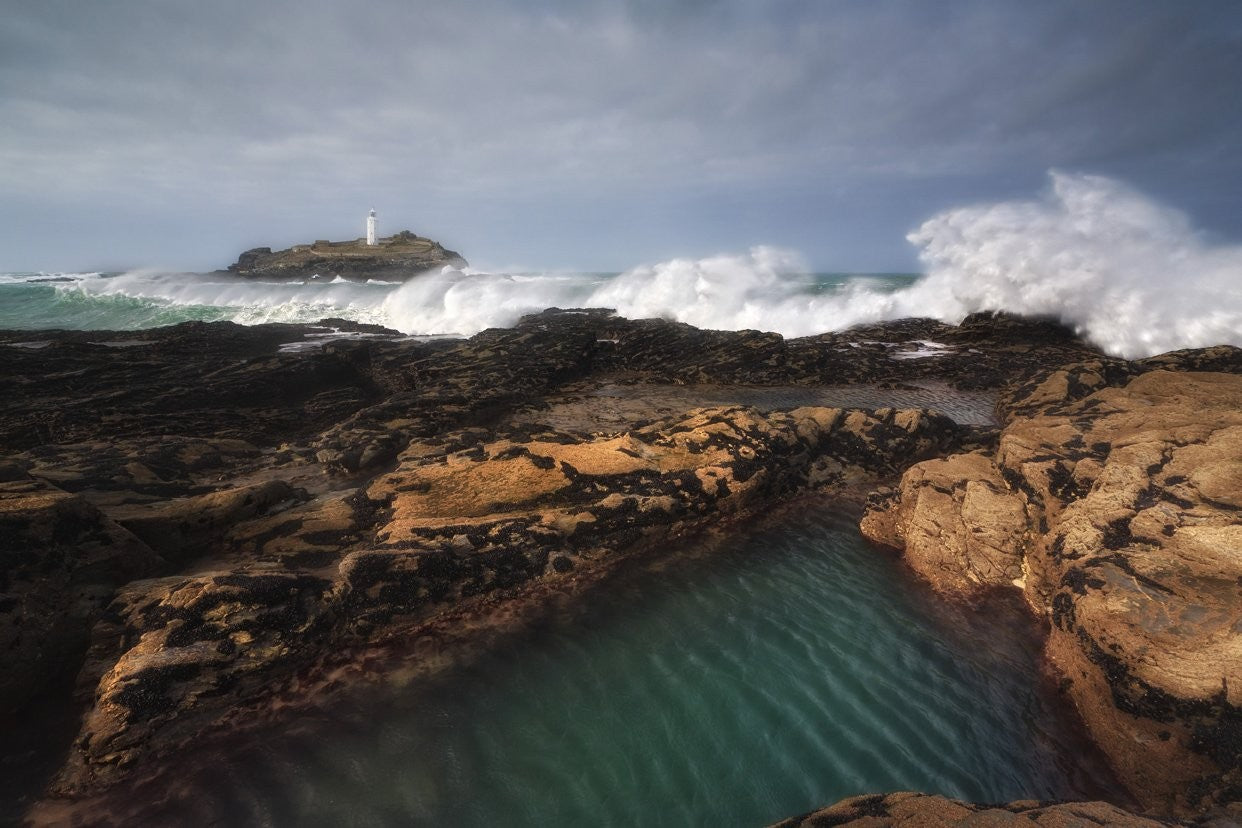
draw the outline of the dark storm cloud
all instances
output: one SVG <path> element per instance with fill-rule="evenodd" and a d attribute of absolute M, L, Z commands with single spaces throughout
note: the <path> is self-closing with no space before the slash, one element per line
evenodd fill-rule
<path fill-rule="evenodd" d="M 0 27 L 0 212 L 0 267 L 70 266 L 36 260 L 52 233 L 73 232 L 86 259 L 101 239 L 130 246 L 130 256 L 203 266 L 264 229 L 272 242 L 328 232 L 375 202 L 385 216 L 417 215 L 419 225 L 488 255 L 542 263 L 620 266 L 667 252 L 691 252 L 722 243 L 770 241 L 801 247 L 822 264 L 902 260 L 902 230 L 943 203 L 1035 186 L 1048 166 L 1102 170 L 1182 199 L 1185 206 L 1214 205 L 1218 227 L 1239 218 L 1242 130 L 1242 7 L 1230 2 L 972 2 L 748 2 L 741 0 L 515 3 L 473 0 L 453 4 L 127 0 L 84 2 L 10 3 Z"/>

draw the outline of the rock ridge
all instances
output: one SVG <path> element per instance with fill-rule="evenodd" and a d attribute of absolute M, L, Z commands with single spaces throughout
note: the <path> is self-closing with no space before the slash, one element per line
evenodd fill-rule
<path fill-rule="evenodd" d="M 17 712 L 54 677 L 33 664 L 47 650 L 76 670 L 84 723 L 55 786 L 61 797 L 86 796 L 159 767 L 159 759 L 217 729 L 241 725 L 251 710 L 305 688 L 336 659 L 399 637 L 433 661 L 447 659 L 479 618 L 504 617 L 555 593 L 576 595 L 627 557 L 676 548 L 714 526 L 742 520 L 807 491 L 861 492 L 891 481 L 918 460 L 896 489 L 873 497 L 874 534 L 906 544 L 921 534 L 959 538 L 951 553 L 923 544 L 946 584 L 1022 583 L 1052 611 L 1056 594 L 1072 592 L 1073 629 L 1086 628 L 1108 664 L 1114 642 L 1096 628 L 1075 584 L 1090 592 L 1100 567 L 1064 566 L 1066 574 L 1030 563 L 1076 492 L 1094 482 L 1122 437 L 1071 436 L 1105 409 L 1095 393 L 1124 413 L 1128 383 L 1152 373 L 1200 383 L 1189 370 L 1232 370 L 1234 351 L 1210 349 L 1133 363 L 1111 360 L 1050 321 L 977 313 L 956 327 L 930 320 L 904 320 L 797 339 L 755 331 L 704 331 L 663 320 L 627 320 L 605 309 L 549 310 L 465 340 L 416 341 L 387 330 L 330 319 L 313 326 L 194 323 L 140 332 L 0 332 L 0 527 L 11 526 L 0 593 L 0 635 L 15 644 L 0 653 L 0 675 L 26 673 L 31 681 L 0 684 L 0 707 Z M 865 387 L 873 393 L 966 389 L 1001 403 L 993 423 L 964 425 L 933 410 L 890 406 L 729 404 L 727 389 L 810 388 Z M 546 416 L 556 399 L 577 398 L 598 409 L 619 393 L 652 385 L 713 389 L 712 401 L 649 415 L 620 413 L 616 426 Z M 1212 696 L 1169 741 L 1229 753 L 1226 708 Z M 1174 477 L 1192 479 L 1205 510 L 1230 499 L 1229 467 L 1195 478 L 1174 462 L 1163 481 L 1172 496 L 1191 502 Z M 1229 526 L 1211 520 L 1174 526 L 1188 542 Z M 1131 519 L 1129 537 L 1110 522 L 1109 544 L 1163 530 Z M 1047 457 L 1054 437 L 1073 444 L 1075 467 Z M 1169 451 L 1193 445 L 1194 423 L 1185 423 Z M 1152 695 L 1130 682 L 1135 705 Z M 973 562 L 959 578 L 956 559 Z"/>

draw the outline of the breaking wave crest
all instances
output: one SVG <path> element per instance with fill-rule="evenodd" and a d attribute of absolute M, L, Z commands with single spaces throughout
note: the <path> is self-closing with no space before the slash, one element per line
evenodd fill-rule
<path fill-rule="evenodd" d="M 146 270 L 120 274 L 0 274 L 0 328 L 140 328 L 194 319 L 240 322 L 309 322 L 332 316 L 386 325 L 411 334 L 473 334 L 485 328 L 513 325 L 522 315 L 553 307 L 608 307 L 629 318 L 663 317 L 710 329 L 761 329 L 799 337 L 860 324 L 912 316 L 931 316 L 953 324 L 975 310 L 997 310 L 1057 317 L 1111 353 L 1128 357 L 1223 343 L 1242 345 L 1242 246 L 1212 245 L 1196 232 L 1184 214 L 1160 204 L 1117 181 L 1096 176 L 1052 172 L 1050 189 L 1039 198 L 951 209 L 934 216 L 909 235 L 927 269 L 925 276 L 815 274 L 792 252 L 761 245 L 741 254 L 676 259 L 615 274 L 553 273 L 509 274 L 447 268 L 418 276 L 405 283 L 314 280 L 302 283 L 251 282 L 219 274 L 172 274 Z"/>
<path fill-rule="evenodd" d="M 392 289 L 392 284 L 276 283 L 248 282 L 207 274 L 188 274 L 141 270 L 118 274 L 5 274 L 0 277 L 0 329 L 99 329 L 130 330 L 174 324 L 187 321 L 231 321 L 246 325 L 273 322 L 313 322 L 328 317 L 342 317 L 365 322 L 384 322 L 380 308 L 384 298 Z"/>
<path fill-rule="evenodd" d="M 1057 316 L 1113 355 L 1135 358 L 1182 348 L 1225 344 L 1242 345 L 1242 246 L 1211 245 L 1195 230 L 1183 213 L 1160 204 L 1120 182 L 1097 176 L 1053 172 L 1050 191 L 1039 199 L 949 210 L 932 218 L 908 237 L 920 250 L 929 275 L 908 293 L 919 298 L 927 313 L 953 322 L 970 311 L 989 309 Z"/>
<path fill-rule="evenodd" d="M 327 317 L 344 317 L 359 321 L 382 321 L 378 309 L 391 286 L 334 281 L 296 282 L 271 282 L 249 281 L 218 275 L 172 274 L 140 269 L 105 279 L 88 280 L 77 286 L 61 288 L 66 294 L 75 289 L 91 298 L 132 297 L 188 318 L 213 320 L 225 319 L 243 324 L 258 324 L 270 322 L 312 322 Z"/>
<path fill-rule="evenodd" d="M 932 217 L 907 237 L 919 250 L 927 275 L 913 283 L 857 278 L 817 283 L 794 253 L 760 246 L 745 254 L 674 260 L 637 268 L 590 286 L 566 277 L 519 281 L 504 275 L 447 272 L 402 286 L 385 301 L 385 315 L 402 330 L 473 332 L 489 325 L 510 325 L 522 314 L 551 306 L 610 306 L 631 319 L 658 316 L 713 329 L 759 328 L 798 337 L 854 325 L 913 316 L 930 316 L 954 324 L 973 311 L 992 310 L 1056 317 L 1110 353 L 1132 359 L 1176 349 L 1221 344 L 1242 345 L 1242 246 L 1214 245 L 1205 240 L 1184 215 L 1110 178 L 1053 172 L 1049 189 L 1041 198 L 951 209 Z"/>
<path fill-rule="evenodd" d="M 811 274 L 795 253 L 760 245 L 746 253 L 695 259 L 676 259 L 654 265 L 635 268 L 618 275 L 549 274 L 537 277 L 449 270 L 414 279 L 392 293 L 383 304 L 388 323 L 401 330 L 422 333 L 474 333 L 487 327 L 511 325 L 524 314 L 552 307 L 607 307 L 628 318 L 661 317 L 712 329 L 764 329 L 790 336 L 807 335 L 880 318 L 892 278 Z M 912 276 L 896 282 L 908 284 Z"/>

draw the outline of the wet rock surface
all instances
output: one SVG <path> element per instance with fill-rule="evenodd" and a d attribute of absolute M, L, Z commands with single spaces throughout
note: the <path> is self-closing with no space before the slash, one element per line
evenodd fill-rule
<path fill-rule="evenodd" d="M 1167 355 L 1129 364 L 1093 360 L 1037 376 L 1007 392 L 1003 412 L 1009 420 L 994 451 L 957 455 L 912 466 L 895 489 L 874 495 L 861 529 L 874 540 L 903 549 L 910 564 L 941 591 L 958 594 L 1017 583 L 1031 607 L 1051 621 L 1046 652 L 1096 742 L 1104 749 L 1122 779 L 1144 805 L 1162 812 L 1190 813 L 1242 795 L 1242 451 L 1242 378 L 1237 372 L 1239 349 L 1216 348 Z"/>
<path fill-rule="evenodd" d="M 1181 371 L 1234 365 L 1233 352 L 1176 354 L 1149 365 L 1109 360 L 1056 324 L 981 313 L 956 326 L 914 319 L 789 341 L 768 333 L 703 331 L 662 320 L 624 320 L 605 310 L 552 310 L 465 340 L 416 341 L 382 329 L 325 319 L 319 326 L 192 323 L 143 332 L 0 332 L 0 519 L 13 527 L 0 543 L 8 565 L 0 596 L 1 674 L 23 676 L 0 686 L 0 700 L 13 715 L 57 673 L 28 667 L 43 658 L 74 665 L 83 724 L 53 789 L 76 797 L 159 767 L 158 759 L 218 728 L 244 725 L 249 713 L 279 697 L 285 702 L 352 650 L 391 640 L 469 638 L 471 621 L 538 599 L 540 587 L 571 594 L 626 556 L 676 548 L 680 539 L 739 520 L 808 490 L 859 491 L 889 481 L 920 459 L 937 463 L 876 500 L 875 518 L 891 540 L 950 531 L 939 516 L 957 510 L 990 529 L 962 530 L 950 553 L 927 544 L 926 555 L 951 580 L 957 555 L 972 562 L 963 587 L 1020 580 L 1050 608 L 1057 594 L 1071 593 L 1074 619 L 1052 637 L 1080 643 L 1081 628 L 1109 659 L 1128 645 L 1087 598 L 1113 594 L 1093 585 L 1113 558 L 1088 568 L 1085 557 L 1032 573 L 1032 551 L 1049 534 L 1029 522 L 1059 519 L 1058 494 L 1092 487 L 1105 462 L 1091 446 L 1124 438 L 1091 434 L 1075 469 L 1048 459 L 1019 495 L 1001 457 L 1016 456 L 1018 426 L 1059 415 L 1058 439 L 1097 415 L 1092 394 L 1124 394 L 1124 382 L 1156 367 Z M 1228 754 L 1232 699 L 1200 681 L 1190 692 L 1130 665 L 1124 692 L 1142 699 L 1149 686 L 1194 706 L 1198 718 L 1166 740 L 1208 758 Z M 1230 503 L 1231 471 L 1176 471 L 1197 461 L 1188 453 L 1172 464 L 1161 485 L 1189 504 L 1179 473 L 1202 495 L 1168 538 L 1218 548 L 1231 524 L 1197 514 Z M 1227 584 L 1220 580 L 1211 623 L 1228 640 Z M 996 398 L 1010 423 L 996 448 L 1000 423 L 986 411 Z M 1130 536 L 1148 536 L 1135 499 Z M 1188 449 L 1183 429 L 1168 446 Z M 899 517 L 909 500 L 927 502 Z"/>
<path fill-rule="evenodd" d="M 686 535 L 706 523 L 743 517 L 766 503 L 815 487 L 842 485 L 894 470 L 909 456 L 931 456 L 954 443 L 957 424 L 932 412 L 885 409 L 869 412 L 812 407 L 764 415 L 748 407 L 721 407 L 694 411 L 616 436 L 531 431 L 521 426 L 476 426 L 409 441 L 394 466 L 351 495 L 330 492 L 316 498 L 279 480 L 151 504 L 116 506 L 117 519 L 169 558 L 191 560 L 191 550 L 219 549 L 214 558 L 199 561 L 192 575 L 133 582 L 123 587 L 97 624 L 79 684 L 94 699 L 63 783 L 69 790 L 109 781 L 151 752 L 177 744 L 340 648 L 414 634 L 441 611 L 474 599 L 503 600 L 508 591 L 537 579 L 566 579 L 658 541 Z"/>
<path fill-rule="evenodd" d="M 850 798 L 827 808 L 777 823 L 773 828 L 827 828 L 831 826 L 853 826 L 857 828 L 921 828 L 925 826 L 1039 826 L 1045 828 L 1077 828 L 1081 826 L 1114 826 L 1118 828 L 1158 828 L 1171 825 L 1227 826 L 1235 824 L 1239 813 L 1224 811 L 1213 817 L 1191 823 L 1145 817 L 1103 802 L 1047 803 L 1022 801 L 999 805 L 984 805 L 962 802 L 943 797 L 916 793 L 895 793 L 886 795 L 869 795 Z"/>
<path fill-rule="evenodd" d="M 0 669 L 0 705 L 6 713 L 36 696 L 51 678 L 71 668 L 83 657 L 91 627 L 121 584 L 161 571 L 166 565 L 159 555 L 79 495 L 71 494 L 35 477 L 0 482 L 0 651 L 4 669 Z"/>

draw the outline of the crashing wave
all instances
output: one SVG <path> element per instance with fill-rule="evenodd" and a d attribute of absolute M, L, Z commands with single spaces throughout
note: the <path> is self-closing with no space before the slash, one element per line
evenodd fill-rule
<path fill-rule="evenodd" d="M 952 209 L 933 216 L 907 237 L 919 250 L 928 273 L 913 283 L 865 277 L 826 281 L 811 274 L 796 253 L 762 245 L 744 253 L 679 259 L 637 267 L 620 274 L 496 273 L 446 267 L 398 284 L 376 281 L 253 282 L 216 276 L 137 271 L 117 275 L 68 273 L 69 283 L 31 285 L 41 274 L 9 274 L 3 290 L 54 291 L 58 308 L 39 304 L 48 292 L 8 301 L 14 315 L 0 314 L 1 327 L 89 327 L 135 328 L 190 319 L 226 319 L 245 324 L 314 321 L 329 316 L 386 325 L 410 334 L 472 334 L 486 328 L 513 325 L 522 315 L 553 307 L 609 307 L 629 318 L 662 317 L 712 329 L 763 329 L 795 337 L 910 316 L 930 316 L 952 323 L 977 310 L 996 310 L 1057 317 L 1111 353 L 1130 358 L 1221 343 L 1242 345 L 1242 247 L 1208 244 L 1185 216 L 1114 180 L 1097 176 L 1052 172 L 1050 189 L 1039 198 Z"/>

